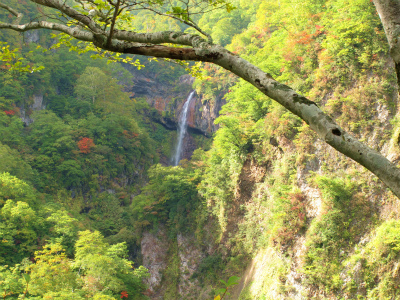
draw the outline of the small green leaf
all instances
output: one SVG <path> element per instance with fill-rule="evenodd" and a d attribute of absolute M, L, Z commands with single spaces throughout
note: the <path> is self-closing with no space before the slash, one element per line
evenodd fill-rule
<path fill-rule="evenodd" d="M 228 287 L 229 287 L 233 285 L 235 285 L 239 283 L 240 278 L 236 276 L 232 276 L 228 279 L 227 286 Z"/>
<path fill-rule="evenodd" d="M 215 291 L 217 292 L 214 294 L 219 295 L 220 295 L 225 293 L 227 289 L 222 288 Z"/>
<path fill-rule="evenodd" d="M 24 277 L 24 278 L 27 284 L 28 282 L 29 284 L 30 279 L 31 279 L 29 274 L 24 273 L 24 274 L 21 275 Z"/>
<path fill-rule="evenodd" d="M 220 282 L 226 286 L 228 286 L 227 282 L 223 281 L 225 280 L 220 280 Z"/>
<path fill-rule="evenodd" d="M 236 7 L 229 3 L 226 4 L 226 9 L 229 14 L 232 10 L 236 9 Z"/>

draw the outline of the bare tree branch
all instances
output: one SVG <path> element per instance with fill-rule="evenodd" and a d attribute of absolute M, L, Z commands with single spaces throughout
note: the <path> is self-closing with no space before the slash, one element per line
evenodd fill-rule
<path fill-rule="evenodd" d="M 72 8 L 64 3 L 58 0 L 31 0 L 31 1 L 40 5 L 45 6 L 52 8 L 54 8 L 62 12 L 71 18 L 72 18 L 88 27 L 94 34 L 104 34 L 104 32 L 101 28 L 93 19 L 86 15 L 80 13 L 76 10 Z"/>
<path fill-rule="evenodd" d="M 162 13 L 150 7 L 143 7 L 143 9 L 151 11 L 158 15 L 169 17 L 179 21 L 193 28 L 208 38 L 209 43 L 211 44 L 213 43 L 212 38 L 209 34 L 202 30 L 194 21 L 189 18 L 189 13 L 188 16 L 188 21 L 185 20 L 176 16 L 173 14 L 168 14 Z"/>
<path fill-rule="evenodd" d="M 116 2 L 114 9 L 114 14 L 111 23 L 110 31 L 109 35 L 107 39 L 106 45 L 109 46 L 110 43 L 112 38 L 113 33 L 116 20 L 119 13 L 119 10 L 120 0 L 117 0 L 117 4 Z"/>
<path fill-rule="evenodd" d="M 93 42 L 94 40 L 93 36 L 95 36 L 90 32 L 81 30 L 75 27 L 74 28 L 61 24 L 43 21 L 33 22 L 21 25 L 17 25 L 8 23 L 4 23 L 0 22 L 0 29 L 11 29 L 19 32 L 23 32 L 35 29 L 47 29 L 54 30 L 65 33 L 77 39 L 84 41 Z"/>
<path fill-rule="evenodd" d="M 15 10 L 7 5 L 0 2 L 0 7 L 7 10 L 15 16 L 18 17 L 22 14 L 19 13 Z"/>
<path fill-rule="evenodd" d="M 16 18 L 13 23 L 14 24 L 19 24 L 19 23 L 21 20 L 23 16 L 23 14 L 18 12 L 12 8 L 5 4 L 0 2 L 0 8 L 6 9 L 8 11 L 16 17 Z"/>

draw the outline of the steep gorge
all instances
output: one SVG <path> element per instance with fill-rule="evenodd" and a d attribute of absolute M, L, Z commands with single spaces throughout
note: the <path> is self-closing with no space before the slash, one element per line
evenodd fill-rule
<path fill-rule="evenodd" d="M 37 224 L 18 232 L 12 226 L 31 226 L 29 222 L 12 223 L 6 209 L 1 209 L 0 220 L 9 225 L 3 253 L 17 253 L 9 257 L 31 257 L 49 241 L 61 241 L 72 260 L 77 232 L 87 229 L 102 231 L 108 243 L 115 245 L 124 242 L 136 267 L 143 264 L 149 271 L 145 295 L 152 299 L 212 299 L 222 280 L 234 275 L 241 277 L 239 284 L 229 288 L 229 300 L 280 299 L 395 299 L 399 297 L 400 201 L 370 173 L 317 138 L 306 124 L 243 82 L 209 65 L 203 66 L 203 79 L 197 81 L 170 66 L 163 72 L 156 68 L 167 68 L 162 62 L 139 71 L 126 67 L 134 77 L 123 84 L 127 97 L 115 82 L 124 80 L 104 63 L 98 63 L 98 76 L 107 76 L 103 101 L 85 100 L 85 91 L 78 92 L 72 78 L 83 77 L 85 68 L 92 65 L 80 57 L 73 66 L 52 67 L 13 82 L 22 86 L 24 100 L 9 97 L 11 83 L 1 85 L 1 118 L 0 171 L 19 175 L 43 194 L 14 195 L 0 188 L 0 205 L 12 200 L 28 202 L 34 207 L 40 207 L 35 218 L 47 226 Z M 252 9 L 257 11 L 230 42 L 232 50 L 247 56 L 309 97 L 339 122 L 341 126 L 394 162 L 400 163 L 399 101 L 393 64 L 387 54 L 382 29 L 369 1 L 335 1 L 319 6 L 313 1 L 293 5 L 293 1 L 283 1 L 278 10 L 275 1 L 254 1 Z M 189 134 L 185 141 L 182 166 L 170 167 L 170 160 L 176 141 L 177 119 L 192 88 L 198 92 L 188 112 Z M 216 24 L 215 39 L 222 41 L 227 23 L 247 19 L 248 4 L 237 1 L 238 9 L 230 20 Z M 125 287 L 113 290 L 113 299 L 124 296 Z M 18 180 L 1 177 L 2 186 Z M 37 122 L 29 117 L 32 111 L 37 111 Z M 193 151 L 200 146 L 210 151 L 198 150 L 190 161 Z M 62 56 L 66 53 L 59 49 L 51 54 Z M 54 82 L 47 84 L 43 78 L 54 78 Z M 24 120 L 26 127 L 17 121 L 18 116 Z M 29 232 L 29 237 L 20 236 L 20 232 Z M 94 277 L 81 277 L 89 283 Z M 30 42 L 39 41 L 33 34 Z M 29 202 L 37 198 L 40 203 Z"/>
<path fill-rule="evenodd" d="M 189 75 L 182 75 L 174 82 L 170 82 L 163 80 L 158 80 L 155 74 L 135 70 L 131 70 L 134 77 L 132 85 L 126 88 L 132 98 L 144 98 L 149 105 L 155 109 L 157 113 L 151 115 L 152 121 L 162 124 L 167 130 L 177 130 L 178 126 L 178 118 L 181 113 L 184 104 L 192 88 L 193 83 L 195 79 Z M 188 130 L 189 134 L 185 138 L 182 158 L 189 159 L 195 149 L 202 146 L 193 136 L 201 135 L 209 139 L 218 128 L 218 125 L 214 124 L 215 119 L 219 116 L 219 112 L 225 101 L 222 94 L 214 100 L 216 101 L 203 101 L 201 95 L 195 94 L 193 102 L 189 108 L 188 115 Z"/>
<path fill-rule="evenodd" d="M 233 275 L 241 277 L 240 284 L 231 290 L 232 295 L 226 299 L 370 299 L 397 299 L 398 252 L 395 248 L 398 242 L 398 200 L 372 174 L 337 152 L 316 137 L 306 125 L 291 117 L 283 110 L 265 101 L 244 84 L 240 83 L 233 88 L 226 89 L 227 105 L 222 110 L 222 129 L 216 136 L 218 144 L 208 164 L 220 170 L 210 170 L 200 189 L 207 202 L 211 240 L 195 241 L 204 251 L 197 257 L 204 257 L 198 269 L 211 277 L 217 275 L 220 280 Z M 353 132 L 359 139 L 381 152 L 392 161 L 399 162 L 398 123 L 398 92 L 395 82 L 393 64 L 384 50 L 378 60 L 361 61 L 361 56 L 370 50 L 359 48 L 360 44 L 340 44 L 351 52 L 336 54 L 336 44 L 328 44 L 331 33 L 336 40 L 339 34 L 350 34 L 351 29 L 334 29 L 328 21 L 321 21 L 317 15 L 314 21 L 321 23 L 304 25 L 305 30 L 288 38 L 287 44 L 283 43 L 285 62 L 280 67 L 292 72 L 289 79 L 338 120 L 341 126 Z M 260 21 L 233 43 L 237 50 L 246 52 L 245 41 L 274 37 L 276 28 L 270 30 L 259 25 L 265 20 L 260 16 Z M 204 295 L 215 280 L 195 282 L 197 289 L 192 290 L 193 299 L 210 299 L 212 295 Z M 259 55 L 252 47 L 248 54 L 260 62 L 271 58 L 264 51 L 268 47 L 260 43 Z M 219 256 L 223 266 L 216 269 L 204 267 L 209 259 Z M 265 103 L 268 108 L 261 118 L 257 115 Z M 353 63 L 346 55 L 358 52 Z M 380 45 L 379 37 L 375 36 L 376 45 Z M 215 87 L 217 83 L 209 80 L 210 86 Z M 385 241 L 384 235 L 390 236 L 390 242 Z M 355 21 L 358 15 L 349 12 Z M 360 6 L 369 7 L 365 1 Z M 322 48 L 332 46 L 332 51 Z M 220 71 L 210 68 L 210 73 Z M 322 31 L 322 25 L 330 28 Z M 178 299 L 186 299 L 181 294 Z"/>

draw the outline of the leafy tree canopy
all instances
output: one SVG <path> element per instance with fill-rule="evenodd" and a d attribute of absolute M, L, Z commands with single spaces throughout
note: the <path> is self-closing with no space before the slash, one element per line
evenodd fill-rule
<path fill-rule="evenodd" d="M 0 28 L 9 29 L 22 32 L 40 28 L 55 30 L 64 33 L 64 40 L 74 48 L 70 41 L 74 38 L 87 43 L 88 47 L 85 51 L 98 50 L 118 53 L 113 57 L 118 57 L 122 54 L 135 54 L 190 61 L 211 62 L 237 75 L 302 119 L 316 132 L 319 137 L 334 148 L 368 169 L 380 178 L 396 195 L 400 197 L 400 170 L 382 155 L 359 141 L 341 127 L 316 104 L 286 85 L 275 80 L 273 74 L 264 71 L 247 60 L 214 43 L 211 35 L 199 27 L 196 15 L 206 13 L 217 8 L 224 8 L 229 12 L 233 7 L 231 3 L 223 0 L 193 1 L 155 1 L 133 2 L 126 0 L 118 0 L 114 2 L 102 2 L 82 1 L 67 3 L 57 0 L 31 0 L 35 3 L 60 13 L 67 23 L 47 21 L 45 13 L 38 21 L 24 23 L 21 19 L 23 14 L 15 8 L 4 4 L 0 7 L 9 12 L 14 22 L 0 22 Z M 154 16 L 173 18 L 189 27 L 183 31 L 139 32 L 129 26 L 136 10 L 151 12 Z M 396 27 L 394 21 L 400 17 L 386 8 L 390 6 L 390 0 L 374 0 L 380 14 L 388 36 L 392 57 L 400 60 L 400 46 L 396 46 L 397 37 L 392 28 Z M 300 8 L 300 12 L 317 17 L 320 9 L 326 9 L 326 5 L 318 2 L 306 7 L 297 3 L 289 5 L 293 9 Z M 305 34 L 300 40 L 304 44 L 309 39 L 310 35 Z M 348 36 L 339 35 L 340 40 L 346 43 Z M 355 51 L 349 51 L 349 55 L 354 57 Z M 357 30 L 361 29 L 358 24 L 353 24 Z M 283 13 L 291 12 L 284 7 Z M 367 57 L 360 57 L 361 63 Z M 200 33 L 204 38 L 192 33 Z M 228 42 L 220 39 L 222 43 Z M 91 95 L 93 101 L 95 96 Z"/>

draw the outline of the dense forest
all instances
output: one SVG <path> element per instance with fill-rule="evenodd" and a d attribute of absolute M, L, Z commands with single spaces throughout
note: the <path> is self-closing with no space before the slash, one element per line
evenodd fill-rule
<path fill-rule="evenodd" d="M 236 75 L 218 66 L 205 62 L 180 62 L 105 51 L 55 31 L 40 29 L 20 33 L 2 28 L 0 33 L 0 296 L 4 299 L 240 299 L 400 299 L 400 205 L 397 196 L 370 171 L 325 143 L 306 122 Z M 208 1 L 212 9 L 185 19 L 178 0 L 171 1 L 176 19 L 165 14 L 156 16 L 151 9 L 134 10 L 121 16 L 120 28 L 141 33 L 179 30 L 192 33 L 194 23 L 213 41 L 253 64 L 314 102 L 343 128 L 363 143 L 380 152 L 397 166 L 400 161 L 400 123 L 398 115 L 398 90 L 396 72 L 383 26 L 373 3 L 368 0 L 254 0 Z M 171 159 L 176 146 L 178 116 L 191 90 L 196 90 L 197 102 L 191 113 L 203 116 L 210 107 L 220 111 L 214 127 L 207 132 L 191 124 L 190 138 L 196 149 L 177 166 L 172 166 Z M 9 6 L 19 12 L 23 22 L 55 19 L 55 10 L 24 0 L 5 0 L 0 2 L 0 20 L 11 24 L 16 16 Z M 65 1 L 74 8 L 87 3 L 106 12 L 111 1 L 71 1 Z M 146 93 L 145 89 L 159 89 L 168 101 L 163 107 L 156 90 Z M 164 1 L 153 1 L 153 7 L 165 5 Z M 182 78 L 192 78 L 186 84 Z"/>

